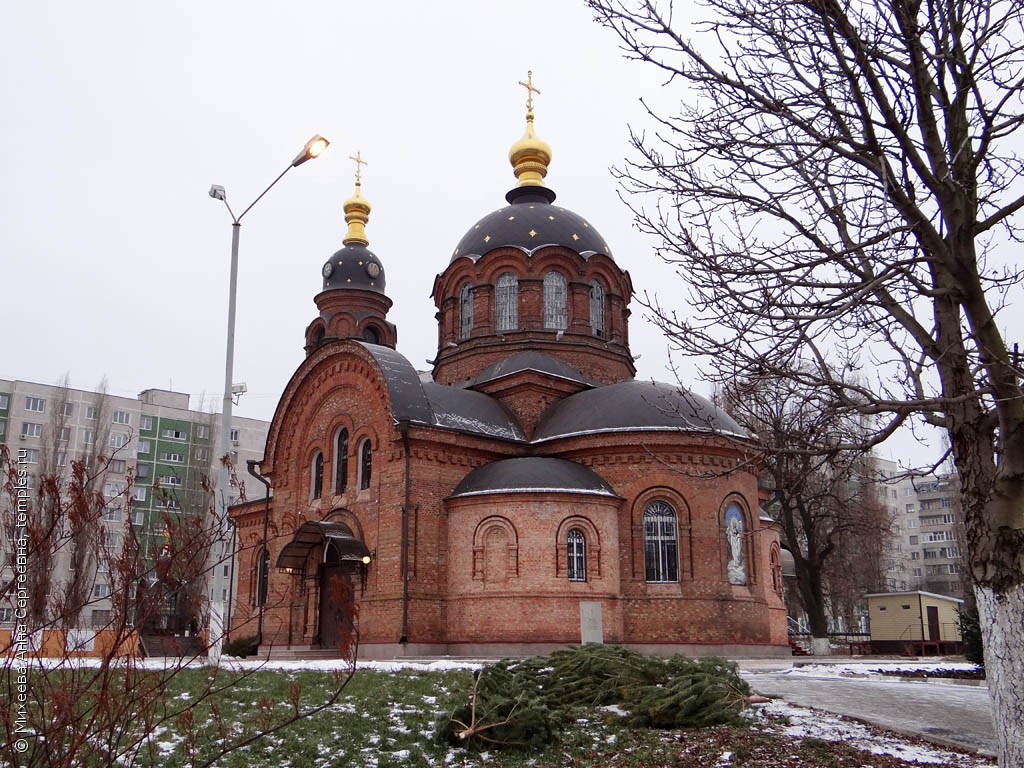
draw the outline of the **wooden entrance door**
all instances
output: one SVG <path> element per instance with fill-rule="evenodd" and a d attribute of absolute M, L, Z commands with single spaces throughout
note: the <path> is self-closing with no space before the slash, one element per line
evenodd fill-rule
<path fill-rule="evenodd" d="M 928 629 L 928 641 L 939 642 L 941 639 L 941 632 L 938 611 L 938 607 L 934 606 L 927 606 L 926 610 Z"/>
<path fill-rule="evenodd" d="M 319 587 L 320 595 L 318 618 L 318 639 L 321 648 L 342 650 L 348 644 L 352 637 L 354 613 L 354 587 L 353 580 L 354 572 L 352 563 L 340 559 L 332 543 L 328 543 L 324 562 L 321 566 Z"/>

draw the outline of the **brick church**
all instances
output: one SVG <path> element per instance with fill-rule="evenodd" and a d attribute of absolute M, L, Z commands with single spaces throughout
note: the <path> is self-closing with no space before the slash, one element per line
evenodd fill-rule
<path fill-rule="evenodd" d="M 370 210 L 357 173 L 355 194 L 343 204 L 348 228 L 342 247 L 324 263 L 316 315 L 305 331 L 305 356 L 277 405 L 259 472 L 273 489 L 268 503 L 255 498 L 230 510 L 238 532 L 238 587 L 232 620 L 234 637 L 259 635 L 261 648 L 332 649 L 353 621 L 358 625 L 361 656 L 517 654 L 584 642 L 615 643 L 653 653 L 788 654 L 778 531 L 762 514 L 750 435 L 710 401 L 674 384 L 637 380 L 627 332 L 632 283 L 593 224 L 555 202 L 555 192 L 544 183 L 552 151 L 534 132 L 532 99 L 527 101 L 526 132 L 508 153 L 517 180 L 503 206 L 483 216 L 461 237 L 433 285 L 439 344 L 431 371 L 418 371 L 396 348 L 397 328 L 387 320 L 386 264 L 370 250 L 366 230 Z M 337 579 L 351 587 L 359 616 L 337 602 Z"/>

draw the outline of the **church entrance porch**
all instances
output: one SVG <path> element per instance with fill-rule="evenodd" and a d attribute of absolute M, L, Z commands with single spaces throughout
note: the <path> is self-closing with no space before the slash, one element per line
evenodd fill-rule
<path fill-rule="evenodd" d="M 277 569 L 298 577 L 297 582 L 303 585 L 299 602 L 302 614 L 297 632 L 289 631 L 289 646 L 302 645 L 330 650 L 339 656 L 349 644 L 355 624 L 356 609 L 355 584 L 363 583 L 370 554 L 364 542 L 354 536 L 350 528 L 343 523 L 319 521 L 305 523 L 296 530 L 292 539 L 282 550 L 277 560 Z"/>

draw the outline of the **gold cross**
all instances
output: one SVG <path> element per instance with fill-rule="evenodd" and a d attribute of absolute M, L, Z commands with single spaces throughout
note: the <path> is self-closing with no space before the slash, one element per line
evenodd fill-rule
<path fill-rule="evenodd" d="M 368 165 L 367 161 L 361 159 L 361 154 L 358 150 L 356 156 L 349 156 L 349 159 L 353 160 L 356 164 L 356 169 L 355 180 L 357 184 L 361 183 L 361 165 Z"/>
<path fill-rule="evenodd" d="M 532 71 L 528 71 L 527 81 L 518 81 L 520 85 L 527 89 L 528 96 L 526 105 L 529 112 L 532 112 L 532 98 L 534 93 L 541 94 L 540 90 L 535 88 L 532 83 Z"/>

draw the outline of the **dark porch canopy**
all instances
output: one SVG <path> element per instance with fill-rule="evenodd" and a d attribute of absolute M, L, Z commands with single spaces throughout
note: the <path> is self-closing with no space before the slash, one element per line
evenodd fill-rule
<path fill-rule="evenodd" d="M 332 543 L 342 561 L 359 561 L 370 554 L 364 542 L 354 537 L 350 529 L 345 524 L 321 521 L 304 523 L 296 531 L 291 541 L 281 550 L 275 567 L 290 572 L 304 572 L 307 558 L 311 550 L 328 541 Z"/>

